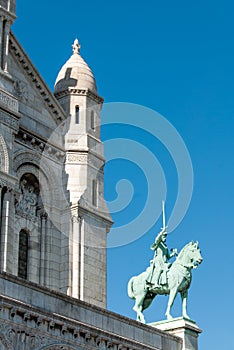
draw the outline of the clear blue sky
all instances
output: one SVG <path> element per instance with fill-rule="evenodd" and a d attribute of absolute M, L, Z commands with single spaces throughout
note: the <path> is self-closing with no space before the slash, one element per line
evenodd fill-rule
<path fill-rule="evenodd" d="M 200 349 L 234 349 L 233 326 L 233 297 L 234 293 L 233 256 L 234 235 L 233 231 L 234 167 L 233 156 L 234 142 L 233 138 L 234 124 L 234 25 L 233 16 L 234 6 L 231 1 L 143 1 L 69 1 L 66 9 L 64 1 L 29 1 L 17 0 L 17 10 L 18 18 L 13 28 L 16 36 L 51 89 L 61 65 L 70 57 L 72 40 L 78 37 L 82 47 L 82 55 L 95 73 L 99 93 L 105 98 L 105 102 L 128 102 L 148 107 L 158 112 L 174 125 L 186 144 L 191 157 L 194 173 L 194 186 L 192 199 L 187 213 L 180 225 L 168 235 L 167 246 L 180 248 L 192 239 L 199 241 L 204 261 L 200 267 L 193 272 L 193 280 L 189 296 L 188 312 L 203 331 L 199 339 Z M 161 226 L 160 220 L 139 239 L 130 244 L 108 250 L 108 309 L 135 319 L 133 301 L 127 297 L 126 286 L 130 277 L 144 270 L 152 257 L 152 252 L 149 248 Z M 132 182 L 134 193 L 131 203 L 124 209 L 113 215 L 116 227 L 120 227 L 140 215 L 147 196 L 147 178 L 144 174 L 146 170 L 127 160 L 115 160 L 106 165 L 106 196 L 109 201 L 116 197 L 115 186 L 120 179 L 127 179 Z M 167 181 L 167 214 L 169 218 L 178 190 L 178 183 L 175 167 L 164 146 L 143 130 L 110 126 L 103 129 L 103 140 L 119 137 L 136 140 L 154 153 L 156 159 L 161 163 Z M 148 322 L 163 319 L 167 297 L 158 297 L 145 314 Z M 174 315 L 179 316 L 180 300 L 175 303 Z M 155 206 L 160 202 L 161 198 L 155 198 Z M 159 185 L 155 175 L 155 189 Z"/>

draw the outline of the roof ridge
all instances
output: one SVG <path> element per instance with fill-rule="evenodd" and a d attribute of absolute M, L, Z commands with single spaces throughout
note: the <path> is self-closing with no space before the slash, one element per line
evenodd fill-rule
<path fill-rule="evenodd" d="M 57 124 L 59 124 L 66 119 L 66 115 L 63 109 L 49 88 L 44 80 L 41 76 L 20 44 L 14 35 L 11 30 L 10 35 L 10 50 L 15 56 L 17 60 L 21 65 L 24 70 L 30 78 L 35 87 L 39 90 L 41 96 L 45 102 L 48 106 L 52 113 L 52 117 L 53 117 Z"/>

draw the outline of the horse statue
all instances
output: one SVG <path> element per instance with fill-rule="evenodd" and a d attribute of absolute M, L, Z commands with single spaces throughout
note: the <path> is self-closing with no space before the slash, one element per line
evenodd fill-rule
<path fill-rule="evenodd" d="M 181 294 L 182 302 L 182 314 L 184 318 L 190 319 L 187 313 L 187 302 L 188 290 L 190 286 L 192 277 L 192 269 L 197 267 L 203 261 L 198 244 L 192 241 L 185 246 L 180 252 L 173 263 L 168 265 L 168 269 L 166 275 L 166 280 L 164 284 L 155 282 L 152 277 L 151 281 L 156 283 L 147 283 L 147 279 L 149 275 L 149 270 L 153 271 L 151 267 L 148 267 L 146 271 L 137 276 L 131 278 L 128 283 L 128 294 L 130 298 L 135 299 L 135 304 L 133 309 L 137 314 L 137 320 L 145 324 L 145 319 L 142 312 L 149 307 L 156 295 L 168 294 L 169 298 L 166 312 L 165 314 L 168 320 L 173 319 L 170 312 L 176 296 L 178 292 Z"/>

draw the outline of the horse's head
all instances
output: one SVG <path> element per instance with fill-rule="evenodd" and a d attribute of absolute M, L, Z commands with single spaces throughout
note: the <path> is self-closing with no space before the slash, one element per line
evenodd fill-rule
<path fill-rule="evenodd" d="M 198 242 L 193 242 L 193 241 L 189 243 L 188 255 L 191 260 L 192 265 L 193 263 L 193 268 L 197 268 L 198 266 L 203 260 L 199 246 Z"/>
<path fill-rule="evenodd" d="M 194 242 L 192 241 L 185 246 L 180 253 L 177 259 L 177 261 L 179 261 L 185 266 L 189 268 L 197 268 L 200 263 L 202 262 L 203 258 L 202 259 L 200 248 L 199 250 L 198 242 Z"/>

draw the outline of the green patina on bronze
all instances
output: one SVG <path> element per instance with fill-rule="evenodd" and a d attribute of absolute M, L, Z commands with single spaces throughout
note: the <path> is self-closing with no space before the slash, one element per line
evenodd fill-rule
<path fill-rule="evenodd" d="M 154 250 L 154 257 L 146 271 L 137 276 L 131 278 L 128 283 L 128 293 L 129 297 L 135 299 L 135 304 L 133 308 L 137 314 L 137 320 L 145 324 L 145 319 L 142 312 L 149 306 L 157 294 L 169 294 L 169 299 L 166 312 L 167 319 L 172 319 L 171 313 L 171 308 L 178 292 L 181 294 L 182 302 L 182 317 L 189 319 L 187 312 L 187 298 L 192 276 L 192 269 L 197 268 L 202 261 L 201 253 L 197 242 L 190 242 L 178 254 L 176 249 L 173 249 L 171 254 L 166 244 L 166 239 L 167 235 L 164 217 L 163 222 L 163 229 L 157 236 L 154 243 L 151 245 L 151 249 Z M 175 255 L 177 256 L 175 261 L 171 263 L 168 261 Z"/>

